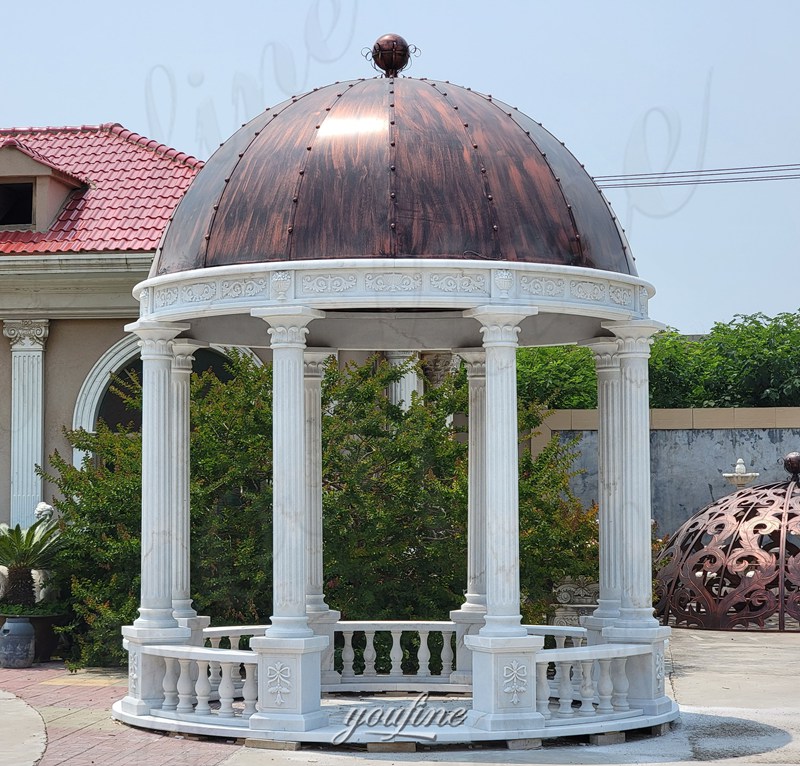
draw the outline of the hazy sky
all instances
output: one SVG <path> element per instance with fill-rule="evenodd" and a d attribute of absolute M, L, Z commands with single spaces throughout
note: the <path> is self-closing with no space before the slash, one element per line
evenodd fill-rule
<path fill-rule="evenodd" d="M 799 35 L 800 5 L 795 0 L 749 1 L 539 0 L 405 0 L 393 3 L 362 0 L 204 1 L 72 2 L 38 0 L 2 5 L 0 126 L 80 125 L 113 122 L 203 158 L 242 123 L 288 96 L 330 82 L 374 75 L 360 53 L 384 32 L 398 32 L 421 50 L 407 74 L 451 81 L 496 96 L 541 122 L 569 147 L 592 175 L 800 163 Z M 798 261 L 800 179 L 785 181 L 606 192 L 628 232 L 640 275 L 657 287 L 650 315 L 685 332 L 700 332 L 739 313 L 795 311 L 800 307 L 798 280 L 791 263 Z"/>

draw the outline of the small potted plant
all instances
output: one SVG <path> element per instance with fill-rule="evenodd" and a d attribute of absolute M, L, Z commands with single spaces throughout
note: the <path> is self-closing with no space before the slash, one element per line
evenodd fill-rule
<path fill-rule="evenodd" d="M 5 593 L 0 601 L 0 615 L 5 616 L 5 622 L 0 629 L 0 667 L 21 668 L 30 666 L 36 656 L 35 631 L 30 618 L 47 614 L 51 617 L 54 610 L 53 604 L 37 604 L 33 570 L 49 570 L 62 547 L 59 525 L 49 518 L 41 518 L 25 530 L 18 524 L 13 527 L 0 523 L 0 565 L 7 567 L 8 573 Z"/>

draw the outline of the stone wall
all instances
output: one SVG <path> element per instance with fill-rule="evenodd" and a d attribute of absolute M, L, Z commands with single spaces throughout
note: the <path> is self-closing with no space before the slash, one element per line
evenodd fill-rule
<path fill-rule="evenodd" d="M 800 450 L 800 408 L 732 408 L 725 409 L 652 410 L 651 418 L 652 511 L 659 535 L 670 533 L 696 512 L 711 502 L 736 490 L 721 474 L 732 472 L 737 459 L 742 457 L 748 470 L 761 473 L 755 484 L 782 481 L 786 476 L 781 460 L 786 453 Z M 575 465 L 581 472 L 572 482 L 573 489 L 586 505 L 597 499 L 597 414 L 595 410 L 564 410 L 553 412 L 531 443 L 535 452 L 556 432 L 564 440 L 578 436 L 580 455 Z"/>

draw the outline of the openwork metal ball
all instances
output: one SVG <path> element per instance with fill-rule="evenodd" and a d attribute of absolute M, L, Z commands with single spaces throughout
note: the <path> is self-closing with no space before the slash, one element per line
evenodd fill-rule
<path fill-rule="evenodd" d="M 410 46 L 402 36 L 395 34 L 387 34 L 380 37 L 374 44 L 372 50 L 372 57 L 375 65 L 390 77 L 395 76 L 408 65 L 410 58 Z"/>
<path fill-rule="evenodd" d="M 794 477 L 798 476 L 800 473 L 800 452 L 792 452 L 785 455 L 783 462 L 785 470 Z"/>

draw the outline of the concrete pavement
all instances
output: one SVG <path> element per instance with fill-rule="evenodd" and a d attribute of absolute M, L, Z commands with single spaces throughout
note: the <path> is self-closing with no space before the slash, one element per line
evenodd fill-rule
<path fill-rule="evenodd" d="M 71 675 L 55 663 L 24 670 L 0 670 L 0 739 L 0 765 L 5 766 L 93 766 L 266 766 L 312 764 L 320 766 L 359 766 L 430 762 L 461 764 L 684 764 L 698 761 L 729 765 L 800 764 L 800 634 L 718 632 L 675 630 L 670 646 L 669 677 L 672 695 L 682 707 L 681 719 L 665 737 L 629 736 L 626 744 L 597 746 L 569 741 L 547 740 L 542 751 L 510 751 L 502 747 L 436 748 L 411 753 L 368 753 L 352 748 L 305 747 L 294 752 L 253 749 L 231 741 L 198 741 L 133 729 L 110 720 L 109 704 L 123 696 L 127 678 L 122 672 L 90 670 Z"/>

